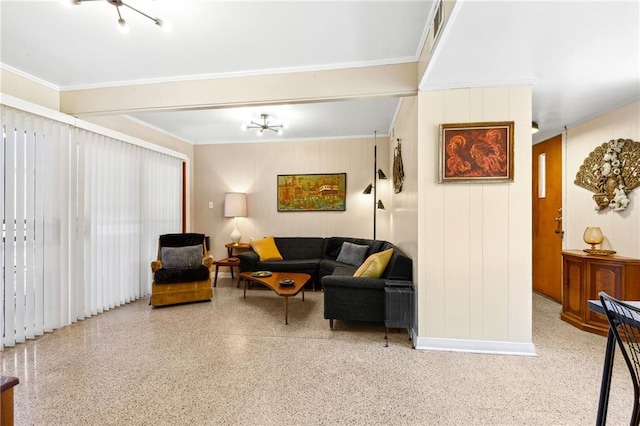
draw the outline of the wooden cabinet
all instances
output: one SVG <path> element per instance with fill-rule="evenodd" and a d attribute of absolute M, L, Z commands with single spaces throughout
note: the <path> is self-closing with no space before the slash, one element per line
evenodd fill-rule
<path fill-rule="evenodd" d="M 583 330 L 603 335 L 607 335 L 608 325 L 606 317 L 590 311 L 587 304 L 588 300 L 598 299 L 598 292 L 603 291 L 620 300 L 640 300 L 640 259 L 628 258 L 616 255 L 608 256 L 594 256 L 578 250 L 569 250 L 562 253 L 563 261 L 563 287 L 561 319 Z"/>

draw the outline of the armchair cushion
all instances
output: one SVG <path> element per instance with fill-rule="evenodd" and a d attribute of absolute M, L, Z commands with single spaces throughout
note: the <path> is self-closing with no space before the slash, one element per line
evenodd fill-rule
<path fill-rule="evenodd" d="M 156 284 L 186 283 L 199 281 L 210 280 L 210 269 L 203 265 L 200 265 L 195 267 L 175 268 L 163 268 L 156 271 L 154 275 L 154 280 Z"/>
<path fill-rule="evenodd" d="M 393 248 L 392 248 L 370 255 L 365 261 L 356 271 L 353 276 L 355 277 L 380 278 L 384 272 L 393 254 Z"/>
<path fill-rule="evenodd" d="M 369 247 L 366 245 L 360 245 L 351 243 L 345 241 L 343 244 L 338 256 L 337 255 L 336 261 L 342 263 L 354 266 L 359 266 L 363 263 L 366 258 Z"/>
<path fill-rule="evenodd" d="M 275 243 L 274 237 L 271 236 L 260 239 L 256 239 L 251 241 L 251 245 L 254 251 L 259 255 L 260 261 L 277 260 L 282 260 L 283 258 L 278 249 Z"/>
<path fill-rule="evenodd" d="M 170 269 L 177 268 L 196 267 L 202 264 L 203 258 L 203 245 L 198 245 L 179 247 L 161 247 L 161 257 L 163 268 Z"/>

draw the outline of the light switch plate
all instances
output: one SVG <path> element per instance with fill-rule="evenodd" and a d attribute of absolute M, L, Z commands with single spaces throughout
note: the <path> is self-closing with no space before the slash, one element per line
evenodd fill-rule
<path fill-rule="evenodd" d="M 210 209 L 213 208 L 213 203 L 214 202 L 210 201 L 208 202 L 208 206 Z"/>

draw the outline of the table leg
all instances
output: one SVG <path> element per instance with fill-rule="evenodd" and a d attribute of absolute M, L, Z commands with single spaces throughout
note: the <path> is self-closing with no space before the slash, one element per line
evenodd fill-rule
<path fill-rule="evenodd" d="M 611 381 L 615 350 L 615 338 L 614 334 L 610 329 L 607 336 L 607 340 L 601 386 L 597 416 L 596 425 L 601 426 L 606 425 L 606 420 L 610 390 L 610 385 Z"/>
<path fill-rule="evenodd" d="M 284 298 L 285 310 L 285 325 L 288 325 L 288 297 L 285 296 Z"/>
<path fill-rule="evenodd" d="M 248 279 L 243 279 L 244 285 L 244 287 L 243 298 L 246 299 L 246 292 Z"/>
<path fill-rule="evenodd" d="M 304 285 L 302 288 L 302 300 L 304 303 Z"/>

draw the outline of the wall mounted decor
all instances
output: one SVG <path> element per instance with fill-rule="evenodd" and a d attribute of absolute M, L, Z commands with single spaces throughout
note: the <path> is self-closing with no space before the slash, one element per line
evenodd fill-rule
<path fill-rule="evenodd" d="M 400 139 L 397 139 L 397 145 L 394 150 L 393 165 L 393 183 L 394 193 L 401 193 L 404 180 L 404 171 L 402 158 L 401 147 L 401 143 Z"/>
<path fill-rule="evenodd" d="M 514 122 L 453 123 L 440 125 L 439 183 L 447 182 L 470 183 L 512 182 L 514 174 L 513 159 L 513 146 Z"/>
<path fill-rule="evenodd" d="M 594 193 L 593 198 L 597 205 L 597 211 L 608 207 L 614 211 L 620 211 L 626 209 L 630 201 L 627 194 L 640 185 L 640 142 L 620 138 L 616 140 L 611 140 L 595 148 L 584 161 L 577 173 L 574 183 Z"/>
<path fill-rule="evenodd" d="M 346 173 L 337 173 L 333 174 L 311 174 L 277 175 L 277 211 L 282 212 L 319 211 L 346 211 Z"/>

